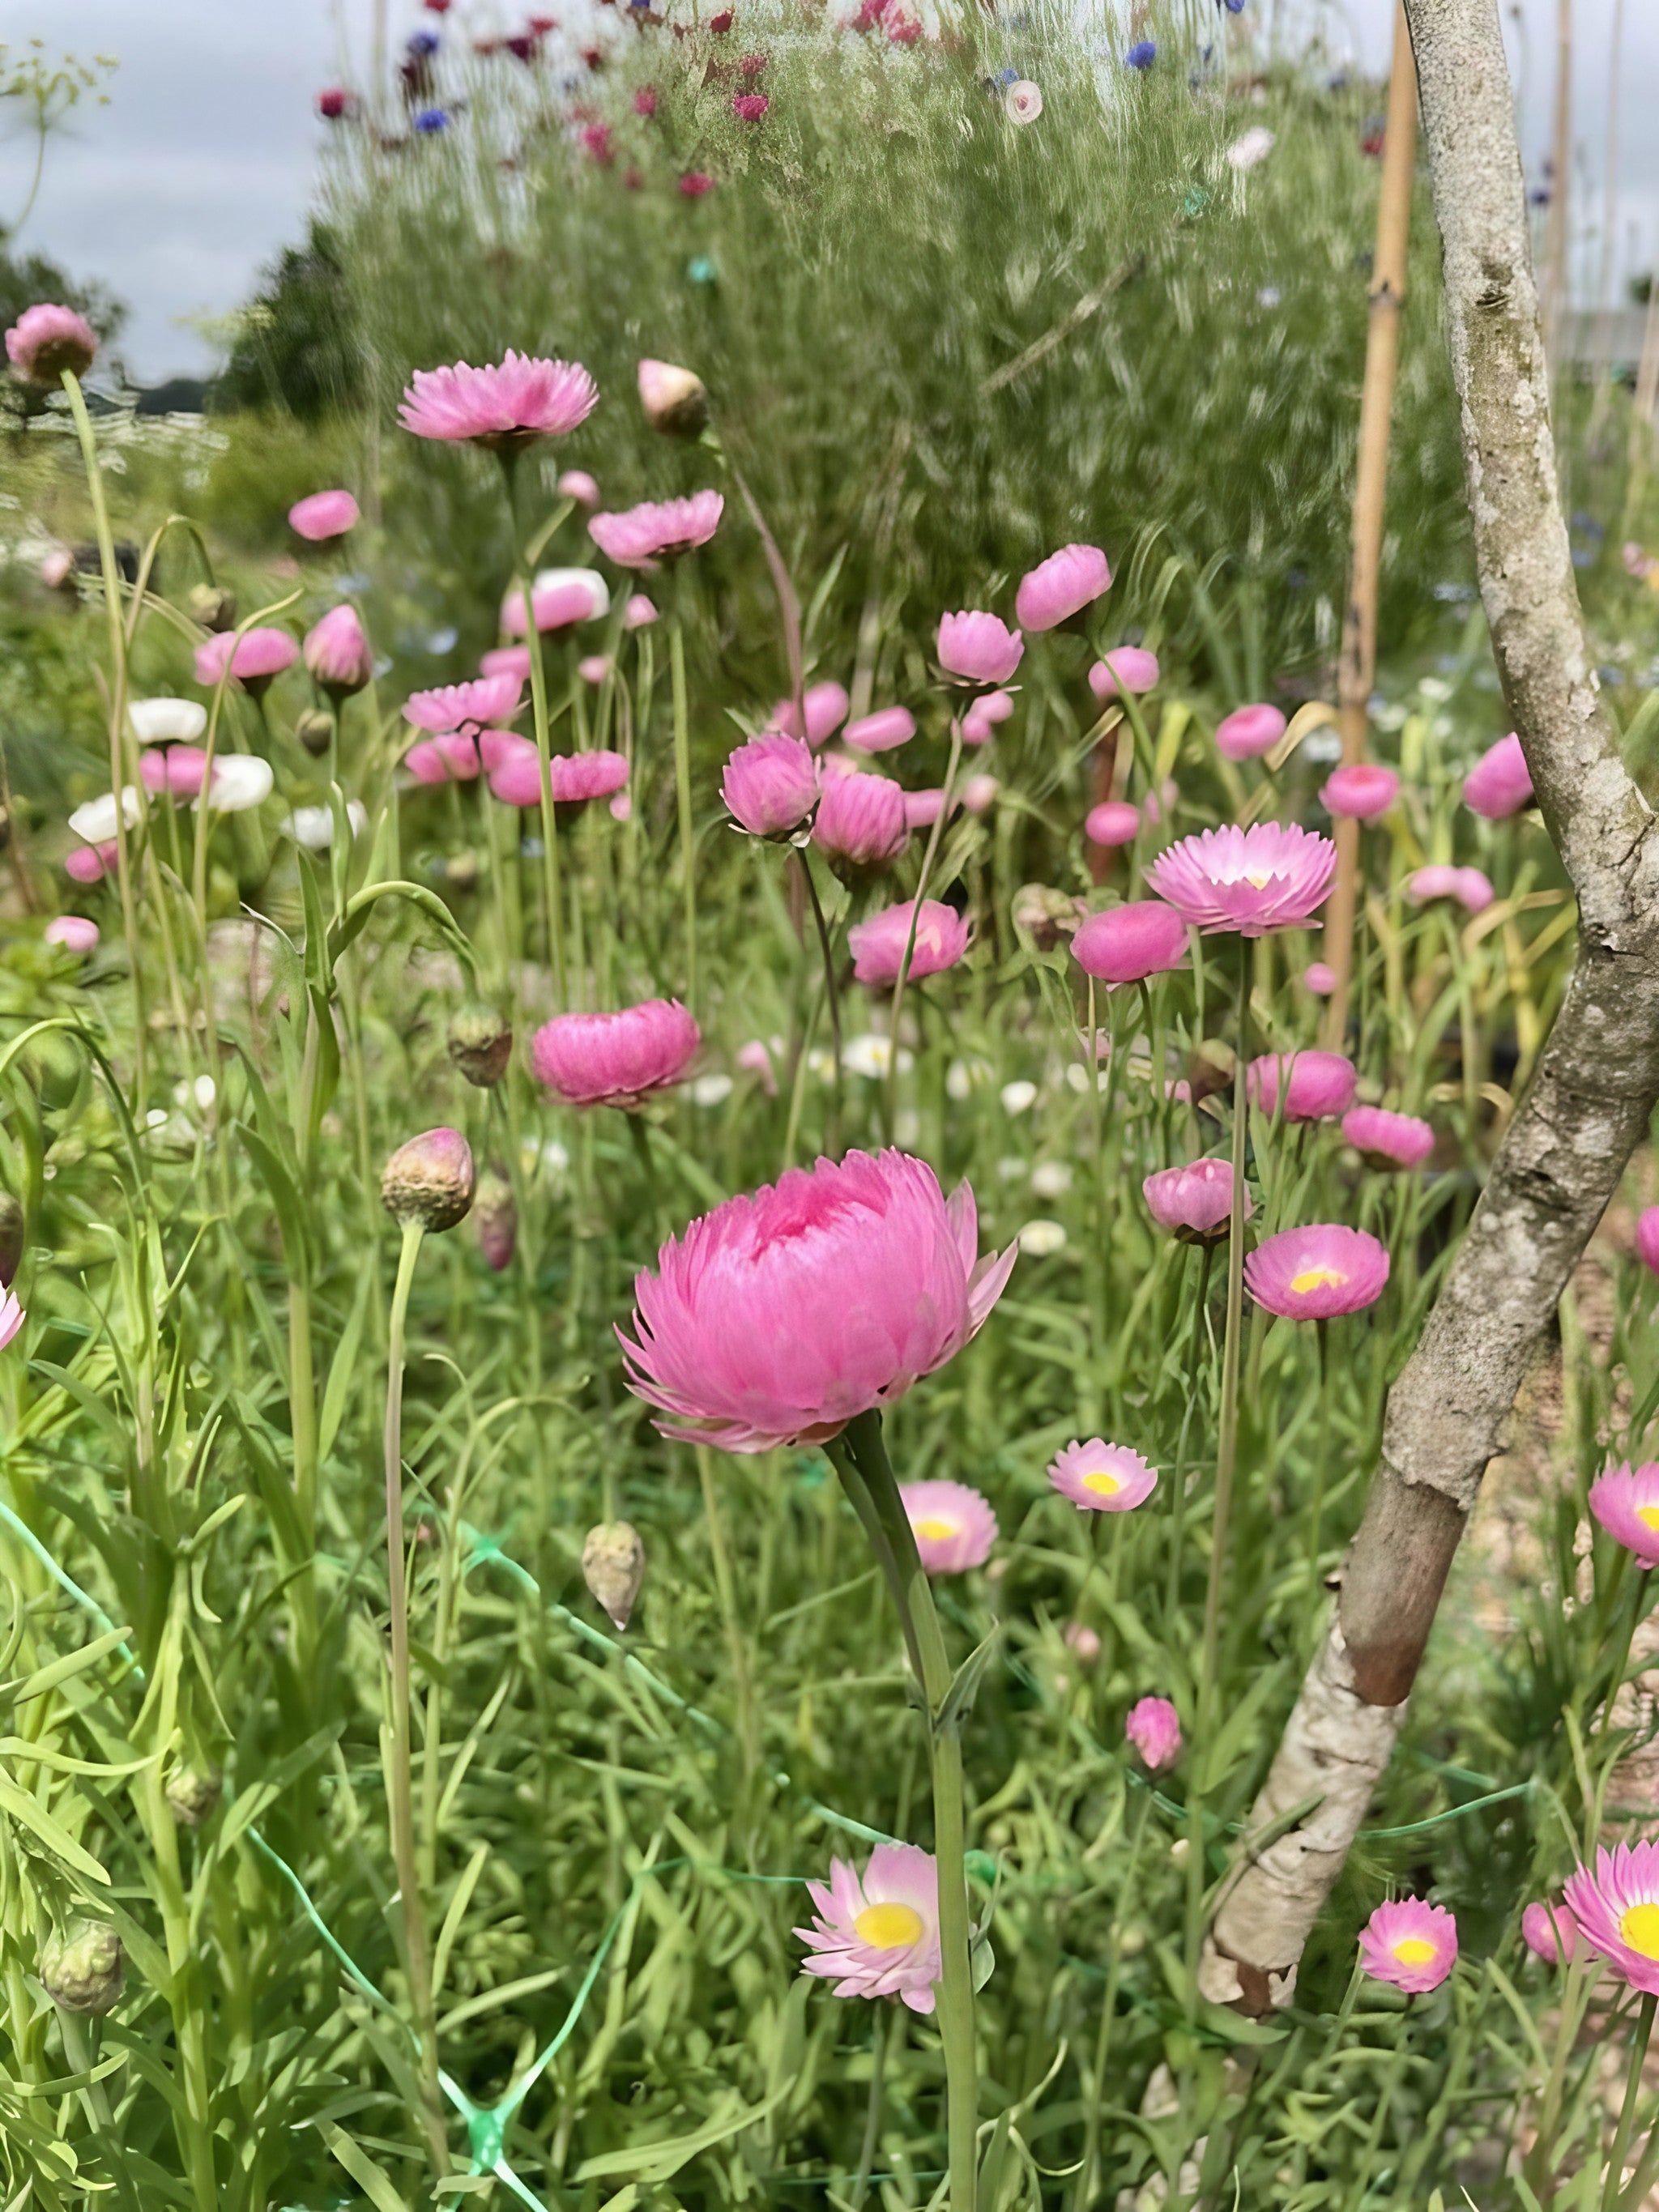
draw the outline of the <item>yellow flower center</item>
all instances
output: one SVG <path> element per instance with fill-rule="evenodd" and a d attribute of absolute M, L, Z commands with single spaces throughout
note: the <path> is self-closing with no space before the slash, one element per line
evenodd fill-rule
<path fill-rule="evenodd" d="M 923 1933 L 923 1923 L 919 1914 L 911 1907 L 902 1903 L 886 1902 L 866 1906 L 854 1919 L 854 1931 L 860 1942 L 873 1948 L 884 1951 L 907 1948 L 914 1944 Z"/>
<path fill-rule="evenodd" d="M 1392 1947 L 1394 1955 L 1400 1963 L 1407 1966 L 1416 1966 L 1430 1963 L 1436 1956 L 1436 1945 L 1423 1937 L 1407 1937 Z"/>
<path fill-rule="evenodd" d="M 1659 1533 L 1659 1506 L 1647 1505 L 1636 1508 L 1637 1517 L 1650 1530 Z"/>
<path fill-rule="evenodd" d="M 1123 1485 L 1118 1475 L 1105 1470 L 1098 1470 L 1089 1474 L 1083 1478 L 1083 1486 L 1092 1493 L 1104 1497 L 1115 1496 L 1122 1489 Z"/>
<path fill-rule="evenodd" d="M 1620 1917 L 1620 1934 L 1624 1942 L 1632 1950 L 1646 1959 L 1659 1960 L 1659 1903 L 1644 1901 L 1630 1907 Z"/>
<path fill-rule="evenodd" d="M 1291 1279 L 1290 1289 L 1298 1294 L 1305 1294 L 1326 1286 L 1341 1286 L 1347 1279 L 1341 1272 L 1328 1267 L 1315 1267 L 1303 1272 Z"/>
<path fill-rule="evenodd" d="M 914 1533 L 918 1538 L 937 1541 L 949 1540 L 958 1534 L 957 1526 L 952 1522 L 940 1517 L 933 1517 L 919 1521 L 914 1524 Z"/>
<path fill-rule="evenodd" d="M 1245 880 L 1251 887 L 1259 890 L 1267 887 L 1271 878 L 1268 874 L 1246 874 Z"/>

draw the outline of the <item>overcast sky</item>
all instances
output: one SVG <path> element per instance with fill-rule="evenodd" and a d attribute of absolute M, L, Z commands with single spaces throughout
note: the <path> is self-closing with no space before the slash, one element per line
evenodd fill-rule
<path fill-rule="evenodd" d="M 52 51 L 116 56 L 108 106 L 82 106 L 49 154 L 45 185 L 18 246 L 48 252 L 79 276 L 102 278 L 131 304 L 125 351 L 132 373 L 146 382 L 210 366 L 214 349 L 189 319 L 227 314 L 246 296 L 258 266 L 301 230 L 320 134 L 312 100 L 340 70 L 343 33 L 366 49 L 373 0 L 0 0 L 0 40 L 15 47 L 39 35 Z M 1652 0 L 1626 0 L 1615 246 L 1621 275 L 1659 264 L 1659 6 Z M 1575 176 L 1578 217 L 1599 221 L 1604 181 L 1611 30 L 1616 0 L 1576 0 Z M 1522 102 L 1525 154 L 1534 170 L 1547 144 L 1553 87 L 1555 0 L 1502 0 Z M 1249 0 L 1251 9 L 1279 8 L 1286 28 L 1324 14 L 1331 38 L 1380 70 L 1387 57 L 1394 0 Z M 12 124 L 0 147 L 0 222 L 9 221 L 25 198 L 33 150 Z M 394 43 L 421 19 L 415 0 L 386 0 Z M 489 5 L 491 0 L 461 0 L 449 22 Z"/>

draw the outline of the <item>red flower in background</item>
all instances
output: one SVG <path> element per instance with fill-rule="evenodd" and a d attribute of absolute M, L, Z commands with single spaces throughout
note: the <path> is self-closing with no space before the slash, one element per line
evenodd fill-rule
<path fill-rule="evenodd" d="M 611 129 L 608 125 L 596 124 L 585 127 L 581 133 L 582 143 L 592 158 L 601 165 L 609 165 L 612 159 Z"/>
<path fill-rule="evenodd" d="M 655 114 L 658 106 L 658 94 L 653 88 L 645 88 L 635 92 L 633 101 L 635 111 L 642 117 L 650 117 Z"/>
<path fill-rule="evenodd" d="M 734 114 L 746 122 L 757 123 L 763 119 L 769 106 L 769 100 L 764 94 L 751 94 L 734 95 L 732 105 Z"/>
<path fill-rule="evenodd" d="M 706 172 L 692 171 L 682 174 L 678 180 L 678 188 L 682 196 L 694 199 L 703 196 L 714 189 L 714 179 Z"/>
<path fill-rule="evenodd" d="M 730 9 L 724 9 L 710 17 L 708 26 L 710 32 L 716 34 L 726 34 L 732 29 L 734 21 L 734 12 Z"/>

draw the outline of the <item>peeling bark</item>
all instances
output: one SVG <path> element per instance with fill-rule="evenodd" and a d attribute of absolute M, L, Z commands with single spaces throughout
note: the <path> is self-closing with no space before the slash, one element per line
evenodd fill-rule
<path fill-rule="evenodd" d="M 1389 1395 L 1378 1467 L 1326 1639 L 1309 1671 L 1217 1910 L 1200 1971 L 1205 1995 L 1258 2011 L 1290 2002 L 1305 1940 L 1337 1876 L 1391 1752 L 1455 1549 L 1537 1343 L 1659 1100 L 1659 830 L 1621 763 L 1616 731 L 1599 699 L 1557 494 L 1547 376 L 1509 80 L 1495 0 L 1407 0 L 1443 260 L 1446 310 L 1478 571 L 1500 678 L 1545 821 L 1578 895 L 1579 945 L 1576 969 L 1534 1081 L 1511 1122 L 1419 1343 Z M 1249 1842 L 1312 1799 L 1316 1805 L 1261 1850 Z"/>

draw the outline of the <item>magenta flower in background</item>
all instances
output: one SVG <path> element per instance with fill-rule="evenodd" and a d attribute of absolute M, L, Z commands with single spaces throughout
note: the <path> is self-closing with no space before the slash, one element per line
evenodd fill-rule
<path fill-rule="evenodd" d="M 510 676 L 520 688 L 520 696 L 530 678 L 530 653 L 527 646 L 510 646 L 491 648 L 480 657 L 479 673 L 483 678 Z"/>
<path fill-rule="evenodd" d="M 613 665 L 610 658 L 603 654 L 592 654 L 582 657 L 577 663 L 577 673 L 582 681 L 595 686 L 603 683 L 611 671 Z"/>
<path fill-rule="evenodd" d="M 1343 1115 L 1342 1133 L 1345 1139 L 1373 1163 L 1412 1169 L 1421 1167 L 1434 1150 L 1435 1133 L 1430 1123 L 1418 1117 L 1372 1106 L 1356 1106 Z"/>
<path fill-rule="evenodd" d="M 360 618 L 354 606 L 343 603 L 326 612 L 307 635 L 303 647 L 303 661 L 307 671 L 325 692 L 337 698 L 350 696 L 367 685 L 373 672 L 373 655 Z"/>
<path fill-rule="evenodd" d="M 619 566 L 647 568 L 700 547 L 711 539 L 723 515 L 723 496 L 707 489 L 689 496 L 660 502 L 644 502 L 622 513 L 596 513 L 589 519 L 588 530 L 599 549 Z"/>
<path fill-rule="evenodd" d="M 215 633 L 194 650 L 195 680 L 204 688 L 216 687 L 228 667 L 230 674 L 257 698 L 276 676 L 291 665 L 299 655 L 299 646 L 288 632 L 271 627 L 252 627 L 238 637 L 234 631 Z"/>
<path fill-rule="evenodd" d="M 1331 816 L 1369 822 L 1379 818 L 1393 805 L 1399 793 L 1400 778 L 1395 771 L 1379 763 L 1363 763 L 1343 765 L 1335 770 L 1322 788 L 1321 799 Z"/>
<path fill-rule="evenodd" d="M 1231 824 L 1192 835 L 1164 851 L 1146 871 L 1147 882 L 1190 923 L 1205 930 L 1237 930 L 1247 938 L 1262 935 L 1275 928 L 1306 923 L 1328 896 L 1337 862 L 1334 842 L 1296 826 L 1266 823 L 1243 829 Z"/>
<path fill-rule="evenodd" d="M 1607 1958 L 1631 1987 L 1646 1994 L 1659 1993 L 1659 1844 L 1644 1839 L 1632 1846 L 1620 1842 L 1611 1850 L 1598 1848 L 1594 1872 L 1581 1864 L 1564 1885 L 1565 1901 L 1580 1934 L 1591 1948 Z"/>
<path fill-rule="evenodd" d="M 757 1076 L 768 1097 L 775 1097 L 778 1094 L 778 1086 L 770 1050 L 765 1042 L 758 1038 L 750 1040 L 740 1048 L 736 1056 L 736 1063 L 738 1067 Z"/>
<path fill-rule="evenodd" d="M 911 928 L 915 902 L 902 902 L 881 911 L 848 931 L 848 945 L 854 957 L 854 979 L 861 984 L 881 987 L 896 983 Z M 970 933 L 967 919 L 943 902 L 928 899 L 921 902 L 908 973 L 915 980 L 951 968 L 966 954 Z"/>
<path fill-rule="evenodd" d="M 1304 969 L 1302 980 L 1306 988 L 1316 996 L 1328 997 L 1334 991 L 1337 979 L 1334 971 L 1324 962 L 1313 962 Z"/>
<path fill-rule="evenodd" d="M 1659 1463 L 1645 1463 L 1633 1467 L 1627 1462 L 1601 1474 L 1591 1486 L 1588 1499 L 1593 1516 L 1619 1542 L 1649 1566 L 1659 1565 Z"/>
<path fill-rule="evenodd" d="M 1334 1224 L 1314 1224 L 1288 1230 L 1264 1240 L 1243 1261 L 1244 1282 L 1253 1299 L 1267 1311 L 1288 1319 L 1327 1319 L 1356 1312 L 1376 1301 L 1389 1280 L 1390 1261 L 1387 1249 L 1370 1233 Z"/>
<path fill-rule="evenodd" d="M 509 349 L 500 364 L 474 368 L 465 362 L 414 373 L 399 411 L 402 426 L 417 436 L 441 441 L 469 441 L 498 452 L 515 450 L 538 436 L 565 434 L 583 422 L 599 400 L 598 388 L 585 368 L 563 362 L 523 356 Z"/>
<path fill-rule="evenodd" d="M 808 744 L 793 736 L 769 732 L 736 749 L 726 761 L 722 781 L 722 797 L 737 823 L 754 836 L 768 838 L 788 836 L 807 820 L 818 802 L 819 780 L 817 769 Z"/>
<path fill-rule="evenodd" d="M 944 807 L 945 794 L 942 787 L 933 787 L 903 793 L 904 815 L 907 827 L 912 830 L 930 828 L 938 821 Z M 953 797 L 951 811 L 955 812 L 963 803 L 962 796 Z"/>
<path fill-rule="evenodd" d="M 1359 1935 L 1358 1963 L 1366 1976 L 1396 1987 L 1410 1996 L 1425 1994 L 1438 1987 L 1451 1972 L 1459 1954 L 1455 1920 L 1449 1910 L 1413 1897 L 1380 1904 Z"/>
<path fill-rule="evenodd" d="M 1091 1511 L 1125 1512 L 1140 1506 L 1152 1494 L 1158 1482 L 1157 1472 L 1144 1457 L 1126 1446 L 1106 1443 L 1098 1437 L 1084 1442 L 1073 1442 L 1058 1453 L 1046 1472 L 1054 1488 L 1080 1509 Z"/>
<path fill-rule="evenodd" d="M 743 121 L 757 124 L 765 116 L 770 103 L 767 94 L 757 93 L 734 94 L 732 102 L 732 113 Z"/>
<path fill-rule="evenodd" d="M 22 1327 L 26 1316 L 13 1291 L 8 1289 L 0 1301 L 0 1349 L 3 1349 L 15 1339 Z"/>
<path fill-rule="evenodd" d="M 64 306 L 42 302 L 28 307 L 5 334 L 6 354 L 13 369 L 23 381 L 43 386 L 58 386 L 64 371 L 82 378 L 93 363 L 99 346 L 96 335 L 83 317 Z"/>
<path fill-rule="evenodd" d="M 1143 1182 L 1143 1195 L 1154 1221 L 1161 1227 L 1190 1241 L 1207 1241 L 1227 1233 L 1230 1229 L 1234 1175 L 1229 1160 L 1207 1158 L 1150 1174 Z M 1243 1194 L 1243 1217 L 1248 1221 L 1255 1209 L 1248 1186 Z"/>
<path fill-rule="evenodd" d="M 1156 1772 L 1172 1765 L 1183 1747 L 1177 1712 L 1170 1700 L 1158 1696 L 1146 1696 L 1138 1700 L 1126 1717 L 1125 1738 L 1135 1747 L 1150 1771 Z"/>
<path fill-rule="evenodd" d="M 994 735 L 996 727 L 1012 714 L 1014 705 L 1013 696 L 1006 690 L 997 690 L 980 696 L 970 703 L 962 719 L 961 733 L 963 745 L 978 746 L 988 743 Z"/>
<path fill-rule="evenodd" d="M 1086 544 L 1070 544 L 1054 552 L 1022 579 L 1016 598 L 1016 618 L 1025 630 L 1046 632 L 1073 617 L 1103 594 L 1112 583 L 1107 556 L 1099 549 Z"/>
<path fill-rule="evenodd" d="M 83 956 L 92 951 L 99 942 L 100 932 L 95 923 L 85 917 L 66 915 L 56 917 L 48 922 L 43 933 L 45 942 L 78 956 Z M 0 1348 L 9 1340 L 9 1334 L 0 1333 Z M 0 1329 L 3 1329 L 4 1309 L 0 1309 Z M 9 1293 L 5 1306 L 9 1307 L 15 1304 Z M 9 1334 L 16 1334 L 14 1327 Z"/>
<path fill-rule="evenodd" d="M 1265 1055 L 1249 1063 L 1246 1072 L 1247 1091 L 1251 1103 L 1268 1115 L 1278 1110 L 1282 1086 L 1285 1119 L 1294 1122 L 1326 1119 L 1345 1113 L 1354 1103 L 1358 1078 L 1353 1064 L 1342 1054 L 1306 1048 L 1288 1055 Z"/>
<path fill-rule="evenodd" d="M 519 710 L 522 688 L 514 675 L 504 674 L 483 677 L 459 684 L 412 693 L 405 702 L 403 711 L 405 720 L 417 727 L 436 733 L 468 728 L 480 729 L 506 725 Z"/>
<path fill-rule="evenodd" d="M 1489 878 L 1479 868 L 1433 864 L 1417 870 L 1407 881 L 1407 894 L 1417 903 L 1425 903 L 1441 898 L 1454 899 L 1473 915 L 1482 912 L 1492 903 L 1496 895 Z"/>
<path fill-rule="evenodd" d="M 694 170 L 682 173 L 678 180 L 678 190 L 683 197 L 691 199 L 700 198 L 714 190 L 715 179 L 708 173 Z"/>
<path fill-rule="evenodd" d="M 947 1364 L 976 1334 L 1001 1295 L 1018 1252 L 980 1255 L 974 1194 L 964 1182 L 946 1202 L 927 1164 L 893 1150 L 787 1170 L 775 1185 L 726 1201 L 662 1248 L 657 1272 L 635 1278 L 635 1340 L 621 1336 L 631 1389 L 669 1418 L 657 1424 L 665 1435 L 744 1453 L 832 1439 L 855 1415 L 891 1404 L 923 1376 Z"/>
<path fill-rule="evenodd" d="M 576 468 L 562 471 L 557 479 L 556 489 L 561 497 L 568 498 L 577 504 L 592 509 L 598 507 L 601 495 L 597 480 L 589 472 Z"/>
<path fill-rule="evenodd" d="M 981 1494 L 969 1486 L 947 1479 L 899 1485 L 899 1496 L 915 1536 L 922 1567 L 929 1576 L 966 1571 L 983 1565 L 999 1534 L 994 1511 Z"/>
<path fill-rule="evenodd" d="M 699 1046 L 702 1036 L 696 1020 L 680 1002 L 655 1000 L 617 1012 L 568 1013 L 555 1017 L 537 1030 L 531 1044 L 532 1066 L 537 1079 L 568 1103 L 582 1106 L 606 1104 L 631 1109 L 652 1092 L 675 1085 L 683 1078 Z"/>
<path fill-rule="evenodd" d="M 879 867 L 891 861 L 902 852 L 909 835 L 903 792 L 898 785 L 884 776 L 859 771 L 825 776 L 811 839 L 830 860 L 852 868 Z"/>
<path fill-rule="evenodd" d="M 773 710 L 772 726 L 792 738 L 803 738 L 815 750 L 822 747 L 842 725 L 849 711 L 849 696 L 844 686 L 830 679 L 805 689 L 802 702 L 805 728 L 799 727 L 793 700 L 778 701 Z"/>
<path fill-rule="evenodd" d="M 555 805 L 575 807 L 617 793 L 629 782 L 629 763 L 623 754 L 610 749 L 592 748 L 574 753 L 552 756 L 550 764 L 550 780 Z"/>
<path fill-rule="evenodd" d="M 1008 681 L 1018 666 L 1024 649 L 1021 632 L 1009 629 L 994 614 L 978 611 L 963 611 L 941 616 L 936 636 L 939 663 L 946 673 L 969 683 L 994 687 Z"/>
<path fill-rule="evenodd" d="M 653 601 L 644 593 L 634 593 L 627 599 L 624 613 L 624 628 L 631 631 L 650 625 L 658 619 L 658 611 Z"/>
<path fill-rule="evenodd" d="M 1104 909 L 1088 916 L 1071 940 L 1072 955 L 1086 973 L 1113 984 L 1133 983 L 1182 966 L 1188 957 L 1188 945 L 1186 924 L 1177 909 L 1155 898 Z"/>
<path fill-rule="evenodd" d="M 478 741 L 470 732 L 449 732 L 425 738 L 414 744 L 404 756 L 404 767 L 425 786 L 476 780 L 482 770 Z"/>
<path fill-rule="evenodd" d="M 916 724 L 911 712 L 900 705 L 877 711 L 848 724 L 843 734 L 843 743 L 854 750 L 869 755 L 893 750 L 908 742 L 915 733 Z"/>
<path fill-rule="evenodd" d="M 1271 750 L 1285 734 L 1287 726 L 1285 715 L 1273 705 L 1263 702 L 1243 706 L 1224 718 L 1214 732 L 1218 749 L 1224 757 L 1235 763 L 1261 756 Z"/>
<path fill-rule="evenodd" d="M 72 879 L 84 885 L 91 885 L 116 871 L 118 860 L 118 845 L 113 839 L 77 847 L 66 855 L 64 864 L 65 872 Z"/>
<path fill-rule="evenodd" d="M 304 497 L 289 508 L 288 518 L 291 528 L 301 538 L 311 542 L 323 542 L 349 532 L 361 520 L 360 507 L 353 495 L 343 489 L 331 489 Z"/>
<path fill-rule="evenodd" d="M 1489 748 L 1464 780 L 1463 794 L 1466 804 L 1474 811 L 1489 819 L 1504 818 L 1519 811 L 1533 800 L 1534 788 L 1519 736 L 1512 732 Z"/>
<path fill-rule="evenodd" d="M 1524 1907 L 1520 1925 L 1523 1941 L 1534 1954 L 1550 1965 L 1562 1965 L 1571 1961 L 1577 1948 L 1578 1929 L 1568 1908 L 1534 1900 Z"/>
<path fill-rule="evenodd" d="M 1659 1275 L 1659 1206 L 1644 1209 L 1638 1218 L 1635 1230 L 1635 1243 L 1637 1252 L 1644 1265 L 1652 1273 Z"/>
<path fill-rule="evenodd" d="M 942 1975 L 938 1917 L 938 1869 L 934 1856 L 913 1844 L 884 1843 L 875 1849 L 860 1878 L 849 1863 L 832 1859 L 830 1883 L 807 1882 L 815 1913 L 811 1926 L 793 1930 L 811 1954 L 803 1961 L 802 1973 L 832 1980 L 836 1996 L 898 1997 L 915 2013 L 929 2016 L 935 2009 L 935 1987 Z"/>
<path fill-rule="evenodd" d="M 1084 836 L 1092 844 L 1109 849 L 1131 843 L 1138 834 L 1140 819 L 1139 809 L 1128 801 L 1105 801 L 1091 809 L 1085 819 Z"/>
<path fill-rule="evenodd" d="M 1087 678 L 1094 698 L 1102 702 L 1127 694 L 1140 694 L 1151 690 L 1159 681 L 1160 669 L 1156 654 L 1144 648 L 1125 646 L 1115 647 L 1091 667 Z"/>
<path fill-rule="evenodd" d="M 140 778 L 146 789 L 153 794 L 168 793 L 176 798 L 195 798 L 199 793 L 209 766 L 205 750 L 177 743 L 164 748 L 145 750 L 139 757 Z"/>

